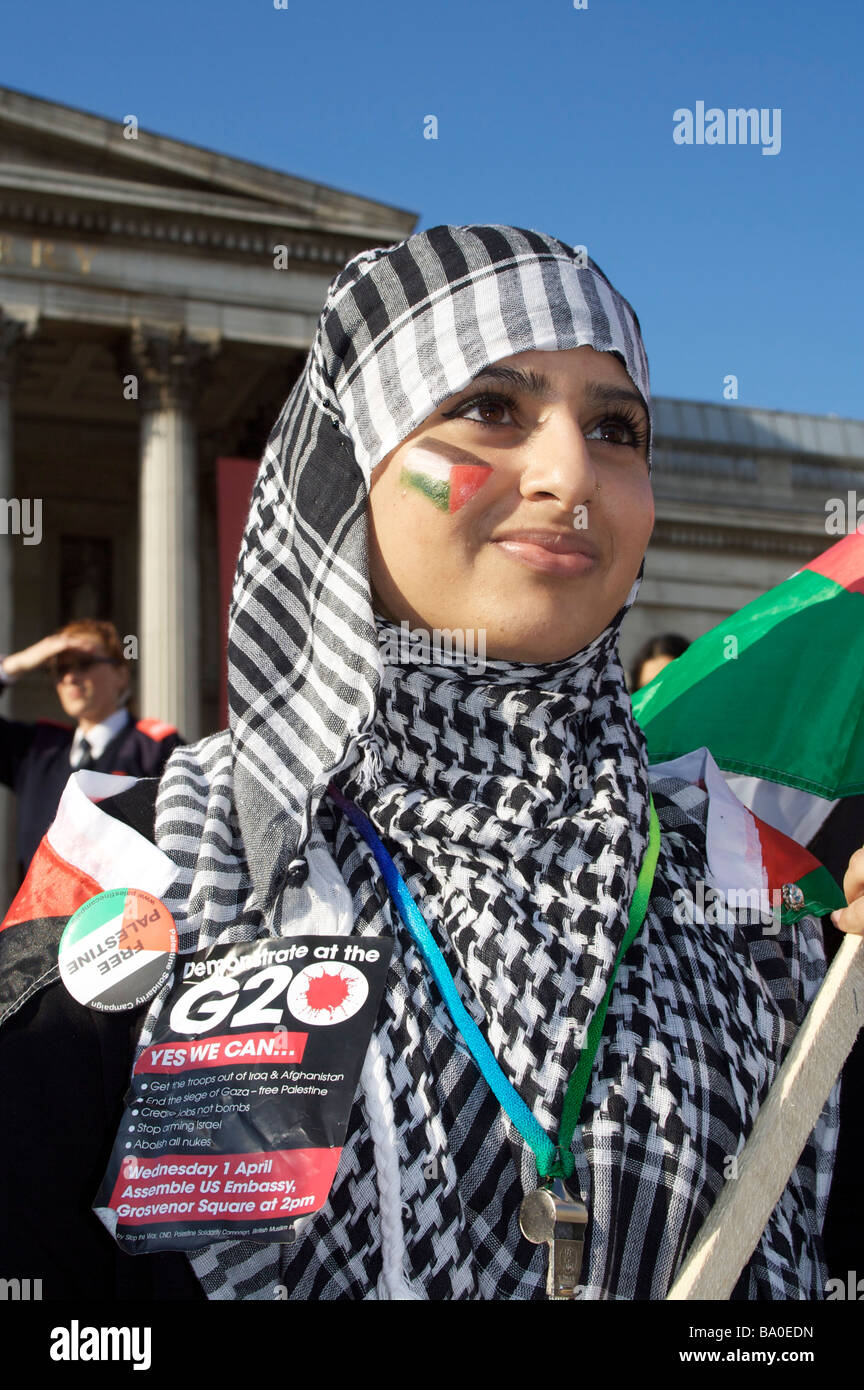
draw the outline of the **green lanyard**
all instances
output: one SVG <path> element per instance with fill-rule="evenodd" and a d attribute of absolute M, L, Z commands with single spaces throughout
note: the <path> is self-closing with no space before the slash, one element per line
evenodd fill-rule
<path fill-rule="evenodd" d="M 332 800 L 344 812 L 370 846 L 403 921 L 426 962 L 454 1022 L 494 1094 L 535 1155 L 539 1176 L 543 1181 L 571 1177 L 575 1164 L 571 1145 L 603 1029 L 608 1006 L 620 962 L 642 925 L 646 914 L 659 853 L 660 828 L 652 797 L 650 801 L 649 840 L 630 907 L 628 928 L 617 953 L 606 992 L 591 1021 L 579 1060 L 570 1078 L 565 1097 L 557 1144 L 553 1143 L 502 1070 L 490 1046 L 462 1002 L 442 954 L 420 910 L 393 861 L 367 817 L 331 784 L 329 791 Z"/>

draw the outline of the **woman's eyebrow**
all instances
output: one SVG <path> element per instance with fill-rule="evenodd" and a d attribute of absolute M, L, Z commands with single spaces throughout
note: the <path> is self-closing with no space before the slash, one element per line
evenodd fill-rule
<path fill-rule="evenodd" d="M 506 382 L 524 393 L 541 400 L 549 400 L 554 394 L 554 389 L 549 379 L 541 373 L 492 364 L 478 372 L 471 380 L 471 385 L 482 379 L 493 379 Z M 611 404 L 629 402 L 637 405 L 646 412 L 645 402 L 638 391 L 610 383 L 588 382 L 583 390 L 589 404 Z"/>
<path fill-rule="evenodd" d="M 643 397 L 637 390 L 612 384 L 592 382 L 585 387 L 585 395 L 591 404 L 610 404 L 628 402 L 638 405 L 648 415 Z"/>
<path fill-rule="evenodd" d="M 471 380 L 470 385 L 485 377 L 506 382 L 523 392 L 540 399 L 548 399 L 554 392 L 549 380 L 543 374 L 531 370 L 526 372 L 518 369 L 493 364 L 479 371 Z"/>

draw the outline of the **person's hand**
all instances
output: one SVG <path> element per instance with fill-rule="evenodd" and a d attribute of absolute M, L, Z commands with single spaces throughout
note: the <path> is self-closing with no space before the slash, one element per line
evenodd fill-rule
<path fill-rule="evenodd" d="M 840 930 L 853 934 L 864 935 L 864 845 L 851 856 L 842 886 L 848 905 L 831 913 L 831 919 Z"/>
<path fill-rule="evenodd" d="M 3 669 L 8 676 L 15 677 L 35 669 L 59 654 L 71 650 L 92 651 L 92 638 L 82 635 L 63 636 L 58 634 L 52 634 L 27 648 L 3 658 Z"/>

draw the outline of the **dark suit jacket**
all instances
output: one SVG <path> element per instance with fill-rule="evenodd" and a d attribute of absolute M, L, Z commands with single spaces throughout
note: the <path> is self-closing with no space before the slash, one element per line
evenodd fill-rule
<path fill-rule="evenodd" d="M 29 722 L 0 719 L 0 782 L 13 789 L 18 796 L 18 829 L 17 846 L 20 879 L 24 876 L 40 841 L 53 820 L 64 788 L 71 772 L 69 757 L 74 735 L 73 726 L 46 720 Z M 135 722 L 132 718 L 92 764 L 92 770 L 107 773 L 120 773 L 137 777 L 159 777 L 172 750 L 183 742 L 176 729 L 157 720 L 145 719 Z"/>

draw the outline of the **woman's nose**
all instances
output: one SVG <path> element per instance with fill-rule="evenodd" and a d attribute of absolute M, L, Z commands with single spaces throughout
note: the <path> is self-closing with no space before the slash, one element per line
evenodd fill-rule
<path fill-rule="evenodd" d="M 520 479 L 520 492 L 526 499 L 541 500 L 545 497 L 555 498 L 568 513 L 592 499 L 598 484 L 597 468 L 579 422 L 568 409 L 551 412 L 541 428 L 525 447 L 528 457 Z"/>

